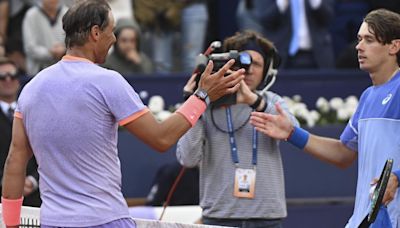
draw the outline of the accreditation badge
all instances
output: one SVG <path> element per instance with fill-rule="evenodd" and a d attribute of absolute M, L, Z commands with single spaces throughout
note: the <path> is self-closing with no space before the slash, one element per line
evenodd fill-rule
<path fill-rule="evenodd" d="M 236 168 L 235 175 L 234 187 L 234 191 L 233 195 L 236 197 L 253 199 L 255 194 L 255 183 L 256 173 L 255 169 L 248 169 Z"/>

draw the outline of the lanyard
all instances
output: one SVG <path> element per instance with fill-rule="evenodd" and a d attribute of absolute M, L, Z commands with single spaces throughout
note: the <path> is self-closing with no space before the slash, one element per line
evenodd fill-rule
<path fill-rule="evenodd" d="M 236 141 L 234 136 L 233 125 L 230 106 L 226 108 L 227 122 L 229 136 L 229 140 L 231 149 L 231 153 L 232 159 L 236 166 L 239 162 Z M 252 163 L 255 167 L 257 164 L 257 135 L 258 135 L 256 130 L 253 126 L 252 143 Z"/>

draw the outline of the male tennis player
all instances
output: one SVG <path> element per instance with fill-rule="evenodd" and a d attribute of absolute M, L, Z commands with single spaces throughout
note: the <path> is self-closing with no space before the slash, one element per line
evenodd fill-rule
<path fill-rule="evenodd" d="M 346 127 L 339 140 L 313 135 L 298 127 L 294 127 L 278 105 L 279 115 L 272 115 L 265 113 L 252 113 L 251 122 L 260 131 L 272 137 L 280 139 L 285 139 L 310 154 L 326 162 L 342 167 L 346 167 L 353 163 L 358 157 L 358 178 L 356 194 L 356 200 L 353 214 L 348 223 L 348 227 L 358 227 L 369 211 L 371 202 L 369 194 L 371 182 L 375 183 L 381 172 L 387 159 L 394 158 L 393 170 L 382 202 L 387 205 L 392 227 L 400 227 L 400 198 L 399 190 L 400 168 L 400 76 L 399 68 L 400 42 L 400 14 L 381 9 L 371 12 L 366 16 L 359 30 L 357 50 L 360 69 L 367 71 L 370 75 L 373 85 L 365 90 L 360 99 L 359 105 L 354 115 Z M 386 215 L 384 210 L 380 215 Z"/>
<path fill-rule="evenodd" d="M 109 49 L 115 41 L 113 30 L 114 20 L 109 5 L 103 0 L 82 0 L 75 3 L 63 17 L 63 28 L 66 34 L 67 53 L 60 62 L 41 71 L 24 88 L 19 98 L 13 128 L 12 142 L 4 173 L 2 202 L 4 223 L 9 227 L 17 226 L 19 222 L 26 163 L 33 153 L 37 159 L 39 166 L 41 196 L 43 201 L 41 208 L 41 227 L 135 227 L 134 223 L 129 217 L 128 209 L 121 192 L 121 177 L 120 164 L 117 154 L 117 132 L 118 124 L 124 126 L 134 135 L 157 150 L 164 151 L 173 145 L 198 119 L 205 109 L 209 100 L 213 101 L 225 94 L 237 91 L 240 82 L 243 78 L 244 68 L 224 78 L 225 73 L 235 62 L 230 60 L 218 73 L 211 74 L 213 63 L 209 63 L 200 81 L 199 89 L 170 118 L 160 123 L 152 115 L 129 84 L 116 72 L 99 67 L 94 63 L 103 63 Z"/>

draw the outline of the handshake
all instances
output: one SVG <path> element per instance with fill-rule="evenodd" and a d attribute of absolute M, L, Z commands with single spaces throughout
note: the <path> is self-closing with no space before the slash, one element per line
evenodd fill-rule
<path fill-rule="evenodd" d="M 205 92 L 211 102 L 213 103 L 218 100 L 225 96 L 228 97 L 235 93 L 240 88 L 240 84 L 244 78 L 245 69 L 241 68 L 235 71 L 231 70 L 235 64 L 236 61 L 234 59 L 230 59 L 224 64 L 217 69 L 213 60 L 206 60 L 208 61 L 204 68 L 203 72 L 195 73 L 193 74 L 187 83 L 184 88 L 184 94 L 185 100 L 192 94 L 196 91 L 200 90 Z M 216 64 L 220 64 L 221 61 L 216 61 Z"/>
<path fill-rule="evenodd" d="M 247 71 L 251 65 L 252 61 L 250 54 L 246 52 L 239 52 L 236 50 L 232 50 L 224 53 L 219 53 L 207 55 L 201 54 L 197 57 L 196 62 L 196 70 L 191 79 L 187 84 L 184 89 L 184 99 L 187 99 L 199 86 L 200 81 L 203 76 L 207 66 L 209 62 L 213 62 L 211 73 L 215 74 L 219 72 L 223 72 L 223 76 L 226 77 L 235 72 L 241 70 Z M 219 98 L 215 100 L 211 100 L 213 105 L 217 106 L 226 105 L 231 105 L 236 103 L 237 97 L 236 89 L 234 92 L 226 94 Z M 240 75 L 245 72 L 240 71 Z"/>

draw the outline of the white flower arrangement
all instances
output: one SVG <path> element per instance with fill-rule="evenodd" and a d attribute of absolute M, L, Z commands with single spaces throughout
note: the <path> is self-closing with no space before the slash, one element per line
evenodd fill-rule
<path fill-rule="evenodd" d="M 351 117 L 354 113 L 358 105 L 358 98 L 355 96 L 350 96 L 344 99 L 337 97 L 332 97 L 329 101 L 323 97 L 319 97 L 316 102 L 316 106 L 317 110 L 308 110 L 307 105 L 301 102 L 301 95 L 294 95 L 292 98 L 288 97 L 283 97 L 288 106 L 290 112 L 298 119 L 301 124 L 305 124 L 310 128 L 316 125 L 321 125 L 341 123 L 346 123 Z"/>
<path fill-rule="evenodd" d="M 358 98 L 355 96 L 349 96 L 344 99 L 338 97 L 334 97 L 329 100 L 323 97 L 318 98 L 315 106 L 317 110 L 309 110 L 306 104 L 302 102 L 302 98 L 299 94 L 292 97 L 283 96 L 283 98 L 288 106 L 289 111 L 297 118 L 300 123 L 305 125 L 310 128 L 316 125 L 322 125 L 342 123 L 347 123 L 348 121 L 354 113 L 358 105 Z M 158 121 L 162 121 L 168 118 L 182 104 L 178 103 L 174 106 L 171 106 L 165 111 L 165 103 L 163 98 L 157 94 L 149 98 L 148 107 Z"/>
<path fill-rule="evenodd" d="M 148 107 L 150 110 L 155 116 L 158 121 L 162 121 L 168 118 L 171 114 L 171 112 L 164 110 L 165 104 L 164 100 L 161 96 L 157 95 L 150 97 L 148 104 Z"/>

